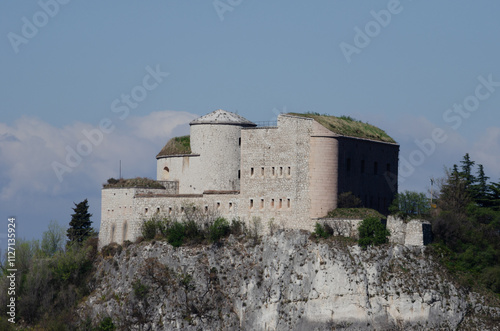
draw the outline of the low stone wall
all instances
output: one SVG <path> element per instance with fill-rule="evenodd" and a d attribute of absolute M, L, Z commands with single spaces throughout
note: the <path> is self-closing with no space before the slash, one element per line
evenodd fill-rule
<path fill-rule="evenodd" d="M 388 219 L 383 221 L 391 234 L 389 238 L 389 243 L 400 244 L 410 246 L 423 246 L 432 242 L 432 234 L 431 225 L 428 221 L 414 219 L 408 222 L 406 222 L 400 218 L 389 216 Z M 358 229 L 359 225 L 362 221 L 361 219 L 316 219 L 316 221 L 328 226 L 333 230 L 333 235 L 340 236 L 355 238 L 359 237 Z"/>
<path fill-rule="evenodd" d="M 400 244 L 416 246 L 421 246 L 429 244 L 432 240 L 432 235 L 431 224 L 427 221 L 416 219 L 406 222 L 400 218 L 397 218 L 393 216 L 389 216 L 387 220 L 387 228 L 391 233 L 390 242 Z"/>
<path fill-rule="evenodd" d="M 358 238 L 359 235 L 358 230 L 359 225 L 362 220 L 360 219 L 318 219 L 317 221 L 324 225 L 329 226 L 333 231 L 333 236 L 341 236 L 354 238 Z"/>

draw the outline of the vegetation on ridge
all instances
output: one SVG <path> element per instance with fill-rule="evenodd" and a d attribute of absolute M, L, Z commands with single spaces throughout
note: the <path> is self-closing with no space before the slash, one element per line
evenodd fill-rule
<path fill-rule="evenodd" d="M 173 155 L 192 154 L 190 143 L 190 135 L 175 137 L 169 140 L 157 156 L 157 157 Z"/>
<path fill-rule="evenodd" d="M 396 143 L 384 130 L 367 123 L 356 120 L 349 116 L 342 116 L 338 117 L 326 114 L 312 113 L 288 113 L 291 115 L 311 118 L 315 120 L 326 128 L 335 133 L 346 136 L 368 139 L 391 143 Z"/>
<path fill-rule="evenodd" d="M 153 188 L 164 189 L 163 185 L 157 181 L 149 178 L 141 177 L 135 177 L 137 178 L 125 179 L 118 179 L 112 178 L 108 179 L 107 183 L 103 184 L 103 188 Z"/>

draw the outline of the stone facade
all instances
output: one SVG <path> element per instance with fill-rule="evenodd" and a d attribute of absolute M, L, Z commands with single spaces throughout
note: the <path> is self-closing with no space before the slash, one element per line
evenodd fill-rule
<path fill-rule="evenodd" d="M 100 246 L 115 242 L 121 243 L 125 240 L 134 240 L 139 236 L 142 222 L 156 214 L 166 216 L 174 214 L 178 216 L 187 211 L 182 208 L 194 208 L 205 213 L 216 214 L 230 219 L 239 218 L 247 223 L 256 218 L 260 219 L 266 230 L 269 222 L 288 228 L 312 230 L 316 218 L 326 216 L 327 212 L 337 207 L 337 197 L 339 193 L 351 191 L 362 199 L 366 206 L 385 212 L 395 193 L 384 176 L 388 172 L 397 177 L 398 154 L 399 146 L 395 144 L 343 136 L 331 131 L 311 118 L 281 114 L 276 127 L 259 127 L 238 115 L 220 109 L 191 122 L 190 154 L 158 154 L 157 159 L 157 179 L 166 189 L 116 188 L 104 188 L 102 192 L 101 228 L 99 238 Z"/>

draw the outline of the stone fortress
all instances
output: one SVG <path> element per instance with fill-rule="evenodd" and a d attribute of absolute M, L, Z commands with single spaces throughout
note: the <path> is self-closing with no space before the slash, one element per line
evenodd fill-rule
<path fill-rule="evenodd" d="M 113 242 L 120 243 L 126 240 L 134 241 L 140 234 L 143 221 L 157 215 L 165 216 L 182 214 L 187 206 L 206 213 L 215 213 L 228 219 L 239 218 L 248 223 L 255 217 L 260 218 L 263 225 L 271 221 L 287 228 L 312 230 L 317 219 L 326 216 L 329 211 L 336 208 L 338 193 L 351 192 L 362 200 L 365 207 L 372 208 L 386 214 L 389 206 L 397 192 L 397 181 L 391 180 L 397 178 L 399 146 L 390 138 L 386 140 L 371 137 L 342 134 L 326 121 L 331 116 L 304 114 L 282 114 L 278 116 L 277 125 L 261 127 L 236 114 L 222 110 L 217 110 L 190 122 L 190 136 L 171 139 L 157 156 L 157 182 L 163 184 L 161 188 L 126 187 L 122 188 L 103 188 L 99 247 Z"/>

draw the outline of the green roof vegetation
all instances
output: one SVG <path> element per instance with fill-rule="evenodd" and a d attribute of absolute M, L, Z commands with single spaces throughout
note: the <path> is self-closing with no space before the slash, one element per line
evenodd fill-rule
<path fill-rule="evenodd" d="M 311 118 L 331 131 L 341 135 L 374 140 L 391 143 L 396 143 L 384 130 L 367 123 L 356 120 L 349 116 L 342 116 L 338 117 L 326 114 L 312 113 L 288 113 L 291 115 Z"/>
<path fill-rule="evenodd" d="M 103 188 L 153 188 L 164 189 L 164 186 L 155 180 L 149 178 L 141 177 L 135 177 L 137 178 L 125 179 L 116 179 L 112 178 L 108 179 L 107 183 L 103 183 Z"/>
<path fill-rule="evenodd" d="M 187 154 L 191 154 L 190 139 L 189 135 L 185 136 L 171 138 L 156 157 L 175 155 Z"/>
<path fill-rule="evenodd" d="M 373 209 L 367 208 L 336 208 L 328 213 L 327 218 L 346 219 L 365 219 L 369 217 L 374 217 L 380 219 L 385 219 L 386 217 L 377 211 Z"/>

